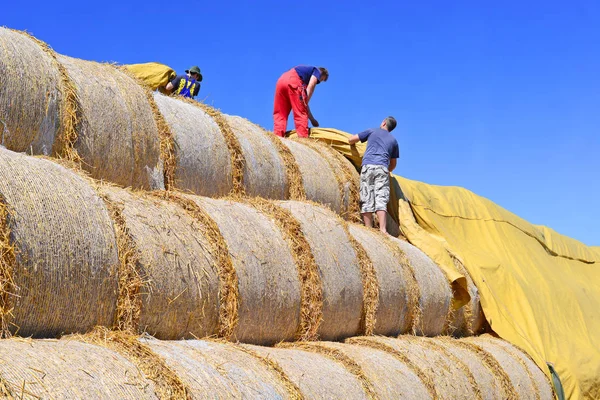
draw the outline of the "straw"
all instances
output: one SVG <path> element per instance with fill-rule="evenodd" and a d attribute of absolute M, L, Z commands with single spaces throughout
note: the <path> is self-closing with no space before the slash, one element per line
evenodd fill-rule
<path fill-rule="evenodd" d="M 63 157 L 71 161 L 78 163 L 82 161 L 75 147 L 78 137 L 79 122 L 81 115 L 81 108 L 76 89 L 64 66 L 58 60 L 57 55 L 53 49 L 46 43 L 38 39 L 25 31 L 12 30 L 28 37 L 38 44 L 42 50 L 50 56 L 58 69 L 60 77 L 60 91 L 62 94 L 62 101 L 60 121 L 61 120 L 60 128 L 53 147 L 53 153 L 60 157 Z"/>
<path fill-rule="evenodd" d="M 257 359 L 278 377 L 286 389 L 291 399 L 296 400 L 300 400 L 304 398 L 299 388 L 288 376 L 278 363 L 271 358 L 263 356 L 250 348 L 238 343 L 235 343 L 219 339 L 214 339 L 210 338 L 209 341 L 225 344 L 245 353 Z"/>
<path fill-rule="evenodd" d="M 144 90 L 154 118 L 159 135 L 160 147 L 160 155 L 163 162 L 164 185 L 166 190 L 170 190 L 175 188 L 175 176 L 178 163 L 175 148 L 175 141 L 173 133 L 159 109 L 154 98 L 152 89 L 147 85 L 143 81 L 124 66 L 113 66 L 128 76 Z"/>
<path fill-rule="evenodd" d="M 466 363 L 450 352 L 442 345 L 436 342 L 437 339 L 432 339 L 423 337 L 418 339 L 416 337 L 406 336 L 401 337 L 411 343 L 415 343 L 440 353 L 458 367 L 465 375 L 474 393 L 476 399 L 483 400 L 483 396 L 473 374 Z"/>
<path fill-rule="evenodd" d="M 278 151 L 282 159 L 286 169 L 286 174 L 288 185 L 288 190 L 287 199 L 294 200 L 306 200 L 306 193 L 300 168 L 294 156 L 288 147 L 283 144 L 281 139 L 270 131 L 267 131 L 266 134 Z"/>
<path fill-rule="evenodd" d="M 299 278 L 301 283 L 301 319 L 297 336 L 297 340 L 305 341 L 318 340 L 318 330 L 323 317 L 323 296 L 322 283 L 317 264 L 309 244 L 302 231 L 300 223 L 291 212 L 277 205 L 273 202 L 259 198 L 245 199 L 251 205 L 259 211 L 273 219 L 288 243 L 298 269 Z"/>
<path fill-rule="evenodd" d="M 341 216 L 345 219 L 354 222 L 361 222 L 360 218 L 358 176 L 356 172 L 349 162 L 339 153 L 319 140 L 307 138 L 294 138 L 292 140 L 305 145 L 317 152 L 324 158 L 334 173 L 338 184 L 341 201 L 340 210 Z M 349 187 L 348 199 L 345 199 L 346 185 L 350 186 Z"/>
<path fill-rule="evenodd" d="M 514 386 L 510 378 L 502 366 L 496 359 L 495 357 L 480 346 L 472 342 L 457 340 L 452 340 L 451 343 L 455 346 L 462 348 L 473 353 L 481 360 L 484 365 L 497 380 L 498 380 L 503 393 L 502 399 L 513 400 L 519 399 L 519 395 L 515 390 Z"/>
<path fill-rule="evenodd" d="M 414 268 L 405 252 L 399 247 L 389 235 L 385 234 L 378 229 L 371 229 L 377 232 L 384 240 L 388 248 L 394 253 L 396 258 L 400 264 L 407 280 L 408 302 L 407 307 L 409 311 L 410 331 L 413 335 L 416 335 L 418 330 L 423 331 L 422 309 L 420 303 L 421 294 L 419 285 L 416 278 Z"/>
<path fill-rule="evenodd" d="M 535 397 L 538 400 L 542 399 L 541 398 L 540 390 L 532 373 L 530 366 L 528 366 L 523 357 L 527 357 L 531 363 L 534 368 L 539 368 L 526 352 L 520 348 L 515 345 L 503 341 L 499 339 L 492 339 L 486 336 L 482 336 L 481 339 L 496 343 L 497 345 L 501 347 L 514 359 L 524 368 L 527 374 L 533 388 Z M 548 384 L 552 387 L 549 380 L 547 380 L 547 376 L 544 374 Z"/>
<path fill-rule="evenodd" d="M 97 327 L 91 332 L 85 335 L 74 335 L 73 339 L 92 344 L 100 345 L 115 351 L 122 355 L 137 366 L 144 374 L 149 379 L 155 383 L 157 395 L 160 399 L 171 399 L 175 400 L 188 399 L 192 400 L 188 389 L 182 381 L 177 375 L 166 363 L 164 359 L 153 352 L 150 347 L 144 344 L 139 341 L 139 336 L 129 334 L 125 332 L 111 331 L 103 327 Z"/>
<path fill-rule="evenodd" d="M 112 201 L 104 194 L 97 190 L 97 192 L 104 201 L 106 205 L 114 224 L 119 259 L 118 278 L 119 285 L 114 328 L 132 333 L 137 332 L 139 323 L 142 305 L 142 300 L 140 290 L 144 284 L 144 280 L 141 276 L 138 266 L 139 257 L 139 253 L 132 238 L 122 213 L 122 208 Z"/>
<path fill-rule="evenodd" d="M 244 196 L 245 192 L 243 179 L 246 166 L 246 162 L 241 145 L 225 118 L 219 110 L 209 105 L 184 97 L 178 96 L 178 100 L 182 101 L 200 108 L 207 114 L 212 117 L 219 127 L 223 135 L 230 153 L 231 159 L 232 182 L 233 186 L 230 195 L 234 197 Z"/>
<path fill-rule="evenodd" d="M 379 301 L 379 289 L 378 278 L 372 262 L 364 248 L 354 237 L 349 230 L 348 223 L 339 216 L 335 214 L 340 224 L 343 228 L 356 254 L 360 269 L 363 288 L 363 312 L 361 320 L 361 331 L 367 336 L 372 335 L 376 324 L 376 314 Z"/>
<path fill-rule="evenodd" d="M 193 201 L 176 192 L 158 191 L 151 193 L 160 198 L 170 200 L 180 205 L 185 211 L 199 222 L 212 247 L 211 252 L 216 256 L 219 281 L 219 322 L 218 335 L 230 341 L 238 322 L 239 297 L 238 280 L 237 274 L 233 266 L 227 244 L 216 222 L 200 207 Z"/>
<path fill-rule="evenodd" d="M 328 346 L 323 342 L 298 342 L 296 343 L 281 343 L 276 347 L 298 349 L 320 354 L 321 354 L 339 363 L 344 366 L 344 368 L 357 377 L 364 389 L 368 399 L 376 399 L 377 397 L 376 392 L 372 384 L 363 371 L 360 365 L 339 350 Z"/>
<path fill-rule="evenodd" d="M 432 399 L 439 399 L 433 380 L 425 370 L 421 368 L 415 363 L 413 363 L 407 355 L 397 350 L 392 347 L 380 342 L 376 338 L 360 337 L 346 339 L 345 343 L 368 347 L 388 353 L 404 364 L 416 375 L 426 388 Z"/>
<path fill-rule="evenodd" d="M 0 339 L 4 338 L 8 338 L 12 336 L 9 327 L 12 316 L 11 296 L 14 296 L 14 287 L 13 274 L 16 261 L 15 247 L 11 244 L 10 235 L 10 230 L 8 225 L 8 221 L 10 214 L 4 198 L 0 194 Z"/>

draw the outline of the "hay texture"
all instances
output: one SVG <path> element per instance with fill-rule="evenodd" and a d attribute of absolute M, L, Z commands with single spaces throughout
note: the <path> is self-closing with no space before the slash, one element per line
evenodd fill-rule
<path fill-rule="evenodd" d="M 56 134 L 60 126 L 60 116 L 62 96 L 59 89 L 61 81 L 60 73 L 50 51 L 46 51 L 33 39 L 26 34 L 0 27 L 0 144 L 15 151 L 51 155 Z"/>
<path fill-rule="evenodd" d="M 493 357 L 507 374 L 518 399 L 542 399 L 553 398 L 553 392 L 549 382 L 546 377 L 532 361 L 522 352 L 508 343 L 495 338 L 489 335 L 478 336 L 480 337 L 465 338 L 459 340 L 475 345 Z"/>
<path fill-rule="evenodd" d="M 321 154 L 305 145 L 288 139 L 281 141 L 290 151 L 294 157 L 301 173 L 305 193 L 307 199 L 324 205 L 339 213 L 344 210 L 343 198 L 343 194 L 340 190 L 340 186 L 336 177 L 337 172 L 330 167 L 329 163 Z"/>
<path fill-rule="evenodd" d="M 308 147 L 320 154 L 334 172 L 342 198 L 339 212 L 342 217 L 353 222 L 361 222 L 359 202 L 360 193 L 359 188 L 359 176 L 356 170 L 350 162 L 342 155 L 324 143 L 315 139 L 296 138 L 295 141 Z"/>
<path fill-rule="evenodd" d="M 299 221 L 294 217 L 290 211 L 278 206 L 275 202 L 257 198 L 246 200 L 253 207 L 273 220 L 280 230 L 290 249 L 298 270 L 298 274 L 301 285 L 301 320 L 296 339 L 306 341 L 318 339 L 318 329 L 323 317 L 322 313 L 323 301 L 322 285 L 318 267 L 309 244 L 304 235 Z"/>
<path fill-rule="evenodd" d="M 372 333 L 379 335 L 393 336 L 410 331 L 413 318 L 412 313 L 414 306 L 418 307 L 418 295 L 411 296 L 412 291 L 417 290 L 415 280 L 411 278 L 407 257 L 398 249 L 394 252 L 386 242 L 386 238 L 377 231 L 357 225 L 349 225 L 349 231 L 356 241 L 361 243 L 372 263 L 377 277 L 378 285 L 378 306 L 375 315 L 375 325 Z"/>
<path fill-rule="evenodd" d="M 298 398 L 290 395 L 290 390 L 277 372 L 258 358 L 239 349 L 234 345 L 208 341 L 200 341 L 196 340 L 163 342 L 155 340 L 141 340 L 159 356 L 164 359 L 166 363 L 181 379 L 189 390 L 191 397 L 195 399 L 214 398 Z"/>
<path fill-rule="evenodd" d="M 211 244 L 200 223 L 176 203 L 110 186 L 102 186 L 99 190 L 111 203 L 120 208 L 124 223 L 134 244 L 137 255 L 138 274 L 143 282 L 140 292 L 141 310 L 137 330 L 147 332 L 160 339 L 174 339 L 200 337 L 214 334 L 218 332 L 219 300 L 218 296 L 219 280 L 215 257 L 211 251 Z"/>
<path fill-rule="evenodd" d="M 229 150 L 218 125 L 211 116 L 199 107 L 155 92 L 154 98 L 159 110 L 173 134 L 177 164 L 175 171 L 174 185 L 179 189 L 210 197 L 219 197 L 228 194 L 232 188 L 232 169 Z"/>
<path fill-rule="evenodd" d="M 389 352 L 377 348 L 352 344 L 332 343 L 320 342 L 316 346 L 321 354 L 325 354 L 342 362 L 357 375 L 362 382 L 367 396 L 374 399 L 431 399 L 429 390 L 425 384 L 412 368 Z M 349 361 L 356 367 L 353 368 L 348 366 Z"/>
<path fill-rule="evenodd" d="M 312 204 L 294 201 L 277 202 L 283 208 L 290 211 L 300 223 L 302 231 L 309 244 L 318 267 L 322 284 L 323 302 L 322 312 L 323 319 L 318 331 L 319 337 L 324 340 L 335 340 L 354 335 L 360 332 L 363 313 L 363 287 L 361 271 L 356 253 L 342 223 L 335 214 L 326 209 Z"/>
<path fill-rule="evenodd" d="M 107 180 L 121 185 L 147 189 L 164 188 L 162 161 L 160 159 L 159 133 L 145 91 L 131 78 L 113 66 L 58 55 L 58 60 L 65 68 L 76 89 L 81 112 L 75 149 L 83 161 L 82 165 L 94 178 Z"/>
<path fill-rule="evenodd" d="M 415 319 L 413 323 L 413 330 L 415 334 L 426 336 L 436 336 L 442 334 L 447 324 L 448 316 L 450 312 L 452 293 L 449 282 L 444 274 L 438 266 L 418 248 L 402 240 L 394 238 L 390 238 L 400 249 L 407 256 L 419 288 L 419 299 L 420 317 Z"/>
<path fill-rule="evenodd" d="M 57 340 L 8 339 L 0 341 L 0 391 L 7 398 L 119 398 L 126 399 L 149 398 L 176 399 L 232 398 L 275 398 L 298 399 L 304 398 L 395 399 L 552 399 L 553 395 L 549 384 L 542 372 L 523 352 L 507 343 L 493 338 L 469 338 L 468 342 L 483 342 L 493 353 L 472 350 L 473 346 L 464 346 L 465 341 L 445 337 L 432 339 L 415 337 L 388 338 L 375 336 L 350 338 L 345 343 L 323 342 L 283 343 L 273 348 L 209 340 L 162 341 L 151 338 L 142 338 L 101 328 L 88 335 L 76 335 Z M 511 382 L 524 382 L 506 391 L 500 387 L 498 378 L 508 372 Z M 495 360 L 494 368 L 488 367 L 482 352 Z M 537 382 L 537 392 L 530 383 Z"/>
<path fill-rule="evenodd" d="M 433 339 L 438 345 L 444 347 L 447 353 L 451 354 L 463 362 L 471 372 L 475 381 L 482 398 L 491 400 L 514 399 L 518 398 L 510 381 L 504 370 L 490 354 L 485 352 L 478 347 L 444 336 L 444 337 Z"/>
<path fill-rule="evenodd" d="M 115 313 L 117 286 L 116 272 L 118 261 L 115 235 L 108 211 L 89 183 L 79 176 L 52 162 L 23 155 L 0 149 L 0 194 L 9 210 L 7 225 L 16 256 L 12 272 L 13 292 L 9 298 L 11 312 L 9 330 L 22 336 L 53 337 L 62 333 L 86 331 L 96 325 L 111 326 Z"/>
<path fill-rule="evenodd" d="M 368 338 L 367 340 L 386 346 L 401 354 L 408 359 L 409 363 L 418 366 L 422 371 L 426 371 L 427 374 L 425 379 L 431 380 L 436 392 L 440 398 L 465 399 L 474 399 L 478 398 L 469 378 L 470 371 L 466 371 L 459 365 L 457 365 L 456 360 L 451 359 L 442 351 L 427 345 L 426 339 L 412 336 L 407 336 L 396 339 L 381 337 L 376 337 Z M 348 343 L 355 343 L 355 339 L 349 339 Z M 360 340 L 357 343 L 361 344 Z"/>
<path fill-rule="evenodd" d="M 499 353 L 498 348 L 501 349 L 524 370 L 529 381 L 530 385 L 526 383 L 527 379 L 515 379 L 514 370 L 507 370 L 512 367 L 510 363 L 502 364 L 513 384 L 514 388 L 518 391 L 521 398 L 542 399 L 549 399 L 554 397 L 554 393 L 551 384 L 546 376 L 525 352 L 506 341 L 486 334 L 481 336 L 472 338 L 470 342 L 482 348 L 495 356 Z"/>
<path fill-rule="evenodd" d="M 318 353 L 291 348 L 276 348 L 247 345 L 241 345 L 250 349 L 256 353 L 277 363 L 289 379 L 299 387 L 301 393 L 306 399 L 331 398 L 344 396 L 353 399 L 367 399 L 366 394 L 360 379 L 348 370 L 343 364 L 324 355 Z"/>
<path fill-rule="evenodd" d="M 296 335 L 300 322 L 301 287 L 295 262 L 291 252 L 276 224 L 269 218 L 248 205 L 227 200 L 219 200 L 190 196 L 186 196 L 208 213 L 218 226 L 227 245 L 238 279 L 239 304 L 237 320 L 237 325 L 233 331 L 232 339 L 255 344 L 270 344 L 283 340 L 292 340 Z"/>
<path fill-rule="evenodd" d="M 277 149 L 267 137 L 268 133 L 249 121 L 241 117 L 224 115 L 225 118 L 238 140 L 245 160 L 243 181 L 246 194 L 251 197 L 259 197 L 273 199 L 287 199 L 288 185 L 285 166 L 282 159 L 279 154 Z"/>
<path fill-rule="evenodd" d="M 304 188 L 302 175 L 299 167 L 291 151 L 283 142 L 285 139 L 278 137 L 271 132 L 267 132 L 267 137 L 279 153 L 285 167 L 287 180 L 288 190 L 285 199 L 296 200 L 306 200 L 306 193 Z"/>
<path fill-rule="evenodd" d="M 93 399 L 97 398 L 144 399 L 157 399 L 153 382 L 145 377 L 136 365 L 117 353 L 102 347 L 73 340 L 37 340 L 9 339 L 0 341 L 0 376 L 9 394 L 8 398 L 33 400 L 34 399 Z"/>

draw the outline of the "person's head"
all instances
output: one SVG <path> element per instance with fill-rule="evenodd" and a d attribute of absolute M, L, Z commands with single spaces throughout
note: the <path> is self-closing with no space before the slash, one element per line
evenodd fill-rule
<path fill-rule="evenodd" d="M 383 120 L 380 126 L 383 129 L 389 132 L 392 132 L 395 128 L 397 124 L 397 123 L 394 117 L 390 116 Z"/>
<path fill-rule="evenodd" d="M 201 82 L 203 77 L 202 76 L 200 68 L 197 66 L 193 66 L 188 70 L 185 71 L 188 75 L 190 77 L 193 79 L 194 79 L 199 82 Z"/>
<path fill-rule="evenodd" d="M 320 67 L 318 68 L 321 74 L 321 77 L 320 82 L 324 82 L 328 80 L 329 74 L 329 73 L 327 69 L 323 67 Z"/>

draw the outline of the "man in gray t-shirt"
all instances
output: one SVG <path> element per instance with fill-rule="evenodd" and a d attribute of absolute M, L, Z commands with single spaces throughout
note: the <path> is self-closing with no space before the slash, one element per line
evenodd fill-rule
<path fill-rule="evenodd" d="M 395 138 L 390 133 L 396 126 L 396 120 L 392 117 L 386 117 L 378 128 L 370 129 L 350 137 L 349 142 L 352 146 L 359 141 L 363 142 L 367 141 L 367 149 L 363 157 L 360 181 L 360 193 L 361 213 L 365 226 L 373 227 L 373 212 L 376 213 L 381 231 L 387 234 L 386 227 L 387 206 L 390 195 L 390 173 L 394 170 L 399 154 L 398 144 Z"/>

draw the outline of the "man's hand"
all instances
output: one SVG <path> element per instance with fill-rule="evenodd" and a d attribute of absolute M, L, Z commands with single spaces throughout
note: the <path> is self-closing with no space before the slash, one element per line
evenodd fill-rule
<path fill-rule="evenodd" d="M 351 136 L 350 136 L 348 140 L 350 145 L 353 145 L 360 141 L 360 139 L 358 135 L 356 134 Z"/>

